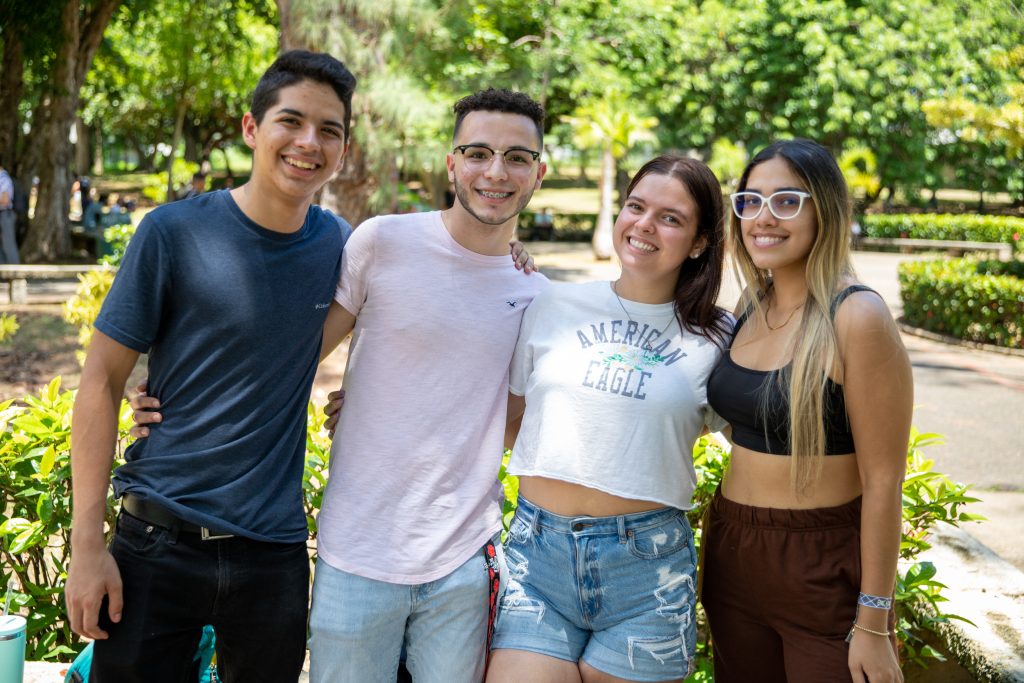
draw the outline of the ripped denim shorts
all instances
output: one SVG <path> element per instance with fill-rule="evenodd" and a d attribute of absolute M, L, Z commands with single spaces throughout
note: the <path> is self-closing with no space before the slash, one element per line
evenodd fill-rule
<path fill-rule="evenodd" d="M 692 530 L 683 511 L 669 508 L 613 517 L 568 517 L 552 514 L 521 498 L 504 547 L 509 575 L 507 587 L 501 601 L 492 647 L 530 651 L 573 662 L 584 661 L 600 671 L 632 681 L 661 681 L 686 677 L 691 667 L 696 640 L 696 560 Z"/>

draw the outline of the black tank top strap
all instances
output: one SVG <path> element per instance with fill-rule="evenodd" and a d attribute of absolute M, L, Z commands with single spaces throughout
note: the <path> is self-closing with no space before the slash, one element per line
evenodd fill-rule
<path fill-rule="evenodd" d="M 839 306 L 853 293 L 861 291 L 869 291 L 882 298 L 876 291 L 869 287 L 861 284 L 857 284 L 855 285 L 851 285 L 840 292 L 835 296 L 830 305 L 830 317 L 834 318 Z"/>
<path fill-rule="evenodd" d="M 749 317 L 753 311 L 754 307 L 754 303 L 752 300 L 737 320 L 733 330 L 733 334 L 734 338 L 739 331 L 741 327 Z M 767 293 L 771 288 L 772 284 L 769 280 L 767 291 L 758 293 L 758 300 L 763 300 Z"/>

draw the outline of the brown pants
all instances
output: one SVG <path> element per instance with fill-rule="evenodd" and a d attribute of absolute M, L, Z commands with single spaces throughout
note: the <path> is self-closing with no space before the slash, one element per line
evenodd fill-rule
<path fill-rule="evenodd" d="M 711 504 L 702 541 L 704 554 L 702 602 L 712 631 L 715 683 L 834 683 L 852 680 L 848 667 L 848 645 L 844 642 L 856 616 L 860 579 L 860 498 L 840 506 L 805 510 L 762 508 L 743 505 L 726 500 L 719 491 Z"/>

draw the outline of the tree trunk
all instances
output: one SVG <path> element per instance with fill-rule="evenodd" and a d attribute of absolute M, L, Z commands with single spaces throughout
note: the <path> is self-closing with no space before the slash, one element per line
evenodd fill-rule
<path fill-rule="evenodd" d="M 80 15 L 80 0 L 65 0 L 61 13 L 61 39 L 57 49 L 49 81 L 49 96 L 42 99 L 46 104 L 38 107 L 39 116 L 33 120 L 33 148 L 39 149 L 38 188 L 36 209 L 22 250 L 27 263 L 66 257 L 70 250 L 69 219 L 69 173 L 71 158 L 71 147 L 68 136 L 79 104 L 79 94 L 104 31 L 121 0 L 96 0 Z"/>
<path fill-rule="evenodd" d="M 3 48 L 2 66 L 0 64 L 0 152 L 4 165 L 12 176 L 18 177 L 21 170 L 18 166 L 18 156 L 17 152 L 20 129 L 19 105 L 23 91 L 23 81 L 24 61 L 22 43 L 20 37 L 12 24 L 7 22 L 2 32 Z"/>
<path fill-rule="evenodd" d="M 74 121 L 77 102 L 77 91 L 74 78 L 77 56 L 79 29 L 79 9 L 77 0 L 66 0 L 61 16 L 61 29 L 63 36 L 55 57 L 48 106 L 43 111 L 44 118 L 34 125 L 33 145 L 40 149 L 39 183 L 36 208 L 23 249 L 25 260 L 29 262 L 51 260 L 68 255 L 70 248 L 70 239 L 68 227 L 69 193 L 68 179 L 71 157 L 69 130 Z"/>
<path fill-rule="evenodd" d="M 329 209 L 344 218 L 353 226 L 357 226 L 371 215 L 369 199 L 376 188 L 376 180 L 369 175 L 364 154 L 361 146 L 355 140 L 351 144 L 342 170 L 323 187 L 318 202 L 322 207 Z"/>
<path fill-rule="evenodd" d="M 86 175 L 89 173 L 90 161 L 90 146 L 89 142 L 90 132 L 88 127 L 80 116 L 75 116 L 75 128 L 76 140 L 74 150 L 74 172 L 78 175 Z"/>
<path fill-rule="evenodd" d="M 103 130 L 98 120 L 94 125 L 93 132 L 94 136 L 92 173 L 95 177 L 104 174 L 104 149 Z"/>
<path fill-rule="evenodd" d="M 330 181 L 326 184 L 320 193 L 318 203 L 349 221 L 354 227 L 371 215 L 370 199 L 380 183 L 380 179 L 374 177 L 358 140 L 352 139 L 343 169 Z M 309 40 L 302 34 L 300 17 L 291 0 L 277 0 L 280 29 L 280 50 L 309 48 Z M 362 97 L 358 88 L 353 101 L 353 120 L 360 109 L 356 103 L 361 101 Z M 359 87 L 365 88 L 366 74 L 355 74 L 364 85 Z M 303 3 L 294 3 L 300 7 Z"/>
<path fill-rule="evenodd" d="M 173 167 L 176 156 L 178 144 L 181 139 L 184 121 L 187 110 L 187 105 L 183 97 L 179 100 L 175 120 L 175 124 L 170 144 L 170 151 L 167 157 L 166 164 L 167 179 L 166 202 L 173 202 L 176 198 L 173 175 Z"/>
<path fill-rule="evenodd" d="M 613 228 L 613 217 L 612 196 L 615 180 L 615 161 L 610 145 L 606 145 L 602 153 L 602 169 L 600 185 L 600 207 L 592 241 L 593 252 L 596 260 L 609 260 L 613 252 L 612 234 Z"/>

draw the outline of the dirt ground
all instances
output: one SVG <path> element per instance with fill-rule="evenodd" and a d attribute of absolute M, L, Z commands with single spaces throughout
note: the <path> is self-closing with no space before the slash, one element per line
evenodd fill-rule
<path fill-rule="evenodd" d="M 30 305 L 0 305 L 0 313 L 16 316 L 20 328 L 13 338 L 4 344 L 0 344 L 0 401 L 36 392 L 58 374 L 62 375 L 62 386 L 66 389 L 77 388 L 81 369 L 75 353 L 78 349 L 77 328 L 66 323 L 61 316 L 62 308 L 60 304 L 34 304 Z"/>
<path fill-rule="evenodd" d="M 31 304 L 27 305 L 0 305 L 0 313 L 16 316 L 20 329 L 9 342 L 0 345 L 0 401 L 37 392 L 48 384 L 56 374 L 62 375 L 62 389 L 77 389 L 82 371 L 76 355 L 78 349 L 78 329 L 63 321 L 61 304 Z M 348 344 L 347 340 L 320 366 L 311 397 L 318 406 L 326 401 L 327 393 L 340 387 L 347 358 Z M 131 376 L 128 387 L 132 388 L 146 376 L 144 356 Z"/>

